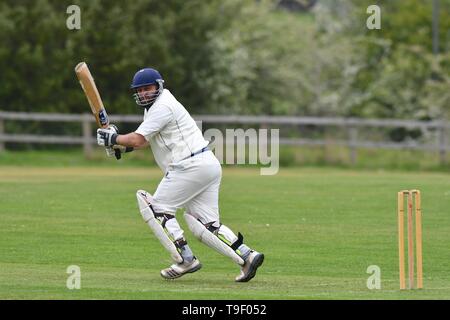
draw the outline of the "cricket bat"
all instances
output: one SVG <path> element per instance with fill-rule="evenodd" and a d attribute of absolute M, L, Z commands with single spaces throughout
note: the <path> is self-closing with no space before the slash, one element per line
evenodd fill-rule
<path fill-rule="evenodd" d="M 88 101 L 92 112 L 96 120 L 97 124 L 99 128 L 107 128 L 109 125 L 109 118 L 96 85 L 93 77 L 86 63 L 84 62 L 79 62 L 75 68 L 75 72 L 83 90 Z M 115 148 L 115 155 L 118 160 L 121 156 L 121 151 Z"/>

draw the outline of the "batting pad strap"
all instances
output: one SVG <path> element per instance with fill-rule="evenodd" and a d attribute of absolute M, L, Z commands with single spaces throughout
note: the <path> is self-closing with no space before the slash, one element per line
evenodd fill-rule
<path fill-rule="evenodd" d="M 177 263 L 182 263 L 183 259 L 172 240 L 168 235 L 166 231 L 158 219 L 157 220 L 154 212 L 153 212 L 151 204 L 152 198 L 151 194 L 143 190 L 138 190 L 136 194 L 138 204 L 140 212 L 144 220 L 153 232 L 163 246 L 170 254 L 173 260 Z"/>
<path fill-rule="evenodd" d="M 186 244 L 187 246 L 187 242 L 183 237 L 182 239 L 176 240 L 174 242 L 175 246 L 179 249 L 183 248 Z"/>
<path fill-rule="evenodd" d="M 157 218 L 161 217 L 162 219 L 162 220 L 161 224 L 163 228 L 165 228 L 167 221 L 174 218 L 176 216 L 172 215 L 163 213 L 158 213 L 154 211 L 152 206 L 150 204 L 150 207 L 152 210 L 155 218 Z"/>
<path fill-rule="evenodd" d="M 238 238 L 233 244 L 232 243 L 230 247 L 235 251 L 243 244 L 243 236 L 239 231 L 238 234 Z"/>
<path fill-rule="evenodd" d="M 244 261 L 230 246 L 226 244 L 222 241 L 213 233 L 208 230 L 203 224 L 190 214 L 185 213 L 184 216 L 186 222 L 189 228 L 195 236 L 202 242 L 208 246 L 214 249 L 220 253 L 231 258 L 235 262 L 240 265 L 244 265 Z"/>
<path fill-rule="evenodd" d="M 206 224 L 203 225 L 209 230 L 209 231 L 213 233 L 218 229 L 220 228 L 221 224 L 219 224 L 219 227 L 215 227 L 213 224 L 216 222 L 214 221 Z"/>

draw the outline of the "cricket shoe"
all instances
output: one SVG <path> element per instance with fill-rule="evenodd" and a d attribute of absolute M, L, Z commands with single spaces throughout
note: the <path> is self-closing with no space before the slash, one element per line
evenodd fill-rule
<path fill-rule="evenodd" d="M 185 262 L 177 264 L 173 264 L 168 268 L 161 270 L 161 276 L 166 279 L 175 279 L 180 277 L 188 273 L 192 273 L 200 269 L 201 269 L 202 265 L 198 259 L 194 257 L 194 258 L 191 262 L 187 263 Z"/>
<path fill-rule="evenodd" d="M 256 274 L 257 269 L 261 266 L 264 260 L 264 254 L 252 250 L 250 254 L 245 261 L 244 265 L 241 267 L 241 271 L 240 275 L 236 277 L 235 281 L 238 282 L 247 282 L 253 278 Z"/>

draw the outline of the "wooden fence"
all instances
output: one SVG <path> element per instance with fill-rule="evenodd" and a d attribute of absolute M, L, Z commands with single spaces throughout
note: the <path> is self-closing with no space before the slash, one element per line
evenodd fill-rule
<path fill-rule="evenodd" d="M 265 127 L 280 128 L 287 126 L 338 127 L 347 132 L 345 140 L 333 140 L 331 144 L 348 147 L 352 164 L 356 162 L 358 148 L 385 149 L 413 149 L 439 153 L 441 163 L 447 163 L 447 153 L 450 149 L 448 136 L 450 132 L 450 122 L 442 121 L 421 121 L 390 119 L 333 118 L 327 117 L 306 117 L 272 116 L 219 115 L 194 115 L 193 117 L 196 121 L 200 121 L 204 124 L 229 124 L 235 126 L 257 124 Z M 85 154 L 90 155 L 96 142 L 93 132 L 95 124 L 92 114 L 67 114 L 7 112 L 0 111 L 0 151 L 5 150 L 5 142 L 16 143 L 70 144 L 83 145 Z M 5 131 L 5 121 L 16 121 L 68 122 L 77 122 L 82 124 L 82 136 L 43 135 L 10 133 Z M 394 128 L 419 129 L 423 132 L 432 131 L 436 133 L 436 142 L 419 143 L 416 139 L 401 142 L 383 141 L 369 141 L 359 139 L 360 132 L 369 128 Z M 330 144 L 330 140 L 324 139 L 292 138 L 280 137 L 280 145 L 325 145 Z M 134 115 L 112 115 L 109 120 L 113 123 L 138 123 L 142 122 L 142 116 Z"/>

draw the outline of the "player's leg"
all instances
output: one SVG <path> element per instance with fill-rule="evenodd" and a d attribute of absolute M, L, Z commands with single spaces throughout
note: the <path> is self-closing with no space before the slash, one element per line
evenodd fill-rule
<path fill-rule="evenodd" d="M 183 231 L 179 225 L 175 217 L 175 212 L 191 199 L 206 189 L 214 180 L 216 173 L 214 169 L 210 170 L 214 165 L 213 161 L 204 161 L 203 157 L 207 152 L 192 158 L 178 163 L 170 167 L 158 186 L 151 200 L 151 209 L 153 213 L 159 220 L 159 224 L 164 224 L 164 230 L 171 241 L 163 237 L 164 241 L 160 240 L 164 247 L 170 251 L 176 263 L 168 268 L 161 271 L 161 275 L 165 278 L 172 279 L 180 276 L 186 273 L 198 270 L 201 266 L 189 247 L 186 240 L 183 236 Z M 173 254 L 174 248 L 168 242 L 172 242 L 182 259 Z"/>
<path fill-rule="evenodd" d="M 241 273 L 235 280 L 239 282 L 244 282 L 248 281 L 254 277 L 257 269 L 263 262 L 264 258 L 263 254 L 253 250 L 243 243 L 243 237 L 239 232 L 237 236 L 229 227 L 220 223 L 218 204 L 218 196 L 221 176 L 219 175 L 214 182 L 209 187 L 186 204 L 186 212 L 184 216 L 188 226 L 197 238 L 204 243 L 222 254 L 229 257 L 241 266 Z"/>
<path fill-rule="evenodd" d="M 243 241 L 243 236 L 239 232 L 237 237 L 232 230 L 226 226 L 217 221 L 212 222 L 214 223 L 209 222 L 209 231 L 216 235 L 220 240 L 224 242 L 228 245 L 243 259 L 244 263 L 241 267 L 241 273 L 234 279 L 238 282 L 246 282 L 252 279 L 256 274 L 257 269 L 261 266 L 264 260 L 264 254 L 258 252 L 252 249 L 246 245 Z"/>
<path fill-rule="evenodd" d="M 246 282 L 252 279 L 255 275 L 257 270 L 262 264 L 264 260 L 264 254 L 257 252 L 246 245 L 243 241 L 243 237 L 241 233 L 238 233 L 238 236 L 229 228 L 225 225 L 221 224 L 218 219 L 204 223 L 191 212 L 189 212 L 184 214 L 188 227 L 200 241 L 201 241 L 218 252 L 230 258 L 241 266 L 241 273 L 234 279 L 238 282 Z"/>
<path fill-rule="evenodd" d="M 198 259 L 193 254 L 183 235 L 184 233 L 175 217 L 175 212 L 158 212 L 154 209 L 152 204 L 153 200 L 152 196 L 147 192 L 143 190 L 139 190 L 136 194 L 140 211 L 144 220 L 159 240 L 163 246 L 170 254 L 172 258 L 176 263 L 169 267 L 161 271 L 161 275 L 167 279 L 172 279 L 177 278 L 187 273 L 191 273 L 200 269 L 201 265 Z"/>

